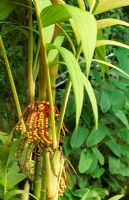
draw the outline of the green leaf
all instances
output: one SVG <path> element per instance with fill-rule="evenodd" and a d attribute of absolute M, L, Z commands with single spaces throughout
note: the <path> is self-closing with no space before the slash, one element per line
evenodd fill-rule
<path fill-rule="evenodd" d="M 110 134 L 109 129 L 102 123 L 100 124 L 99 125 L 99 126 L 97 130 L 94 128 L 88 137 L 86 143 L 88 147 L 90 147 L 97 144 L 101 142 L 105 137 L 106 136 Z"/>
<path fill-rule="evenodd" d="M 46 27 L 56 23 L 64 21 L 70 19 L 71 17 L 67 10 L 65 9 L 64 5 L 51 5 L 53 6 L 49 6 L 42 10 L 41 15 L 40 14 L 43 26 L 44 27 Z"/>
<path fill-rule="evenodd" d="M 54 24 L 48 27 L 43 28 L 45 40 L 46 43 L 50 43 L 53 37 L 55 25 Z M 39 13 L 40 12 L 44 9 L 44 8 L 49 6 L 52 5 L 52 4 L 50 0 L 45 0 L 43 3 L 43 0 L 38 0 Z"/>
<path fill-rule="evenodd" d="M 119 62 L 119 67 L 127 73 L 129 73 L 129 66 L 128 68 L 129 64 L 129 58 L 128 60 L 129 54 L 129 50 L 127 49 L 121 48 L 117 48 L 119 49 L 115 50 L 115 55 L 117 58 Z"/>
<path fill-rule="evenodd" d="M 129 0 L 100 0 L 99 3 L 99 4 L 95 12 L 95 14 L 99 14 L 110 10 L 122 7 L 127 6 L 129 5 Z"/>
<path fill-rule="evenodd" d="M 110 198 L 109 200 L 118 200 L 122 198 L 123 197 L 125 196 L 123 195 L 117 195 L 115 196 Z"/>
<path fill-rule="evenodd" d="M 98 47 L 108 45 L 112 45 L 122 47 L 128 49 L 129 49 L 129 45 L 123 44 L 123 43 L 111 40 L 97 40 L 96 43 L 96 47 Z"/>
<path fill-rule="evenodd" d="M 86 61 L 87 69 L 86 67 L 87 74 L 88 76 L 89 72 L 91 63 L 93 55 L 95 48 L 97 32 L 97 28 L 96 21 L 92 14 L 88 12 L 83 12 L 82 10 L 75 8 L 69 7 L 68 10 L 77 27 L 78 31 L 79 32 L 81 41 L 84 54 L 84 56 Z"/>
<path fill-rule="evenodd" d="M 109 156 L 109 170 L 111 174 L 117 174 L 119 172 L 120 166 L 120 159 L 112 156 Z"/>
<path fill-rule="evenodd" d="M 7 186 L 5 186 L 9 189 L 10 189 L 19 183 L 26 178 L 26 175 L 22 173 L 19 172 L 19 167 L 18 167 L 16 162 L 15 161 L 9 169 L 7 174 L 7 178 L 8 182 L 7 180 Z"/>
<path fill-rule="evenodd" d="M 96 0 L 88 0 L 88 5 L 89 3 L 90 10 L 94 10 L 93 9 L 96 3 Z"/>
<path fill-rule="evenodd" d="M 98 63 L 106 65 L 114 69 L 115 69 L 125 75 L 126 75 L 127 78 L 129 78 L 129 74 L 128 74 L 119 68 L 117 67 L 116 66 L 104 61 L 96 59 L 93 59 L 93 61 Z"/>
<path fill-rule="evenodd" d="M 103 113 L 106 113 L 111 107 L 110 94 L 111 92 L 108 90 L 104 89 L 102 92 L 100 102 L 101 109 Z"/>
<path fill-rule="evenodd" d="M 13 197 L 18 194 L 22 194 L 26 192 L 23 190 L 15 190 L 7 192 L 5 196 L 5 200 L 9 200 Z"/>
<path fill-rule="evenodd" d="M 125 114 L 122 110 L 116 110 L 115 113 L 115 117 L 116 115 L 118 119 L 119 117 L 119 119 L 129 130 L 129 125 L 128 120 Z"/>
<path fill-rule="evenodd" d="M 121 152 L 120 145 L 114 140 L 116 139 L 111 139 L 113 140 L 110 140 L 106 142 L 105 143 L 113 153 L 119 157 L 121 157 Z"/>
<path fill-rule="evenodd" d="M 101 165 L 104 165 L 104 157 L 97 147 L 93 147 L 92 150 L 95 155 L 99 161 Z"/>
<path fill-rule="evenodd" d="M 59 51 L 65 62 L 65 63 L 67 66 L 70 76 L 70 77 L 72 84 L 75 96 L 76 108 L 76 127 L 78 124 L 81 113 L 83 101 L 83 87 L 84 89 L 83 83 L 81 78 L 82 73 L 79 65 L 75 57 L 71 52 L 66 49 L 62 47 L 57 47 L 56 45 L 56 47 Z"/>
<path fill-rule="evenodd" d="M 96 169 L 91 173 L 93 174 L 91 174 L 93 178 L 99 178 L 104 174 L 105 170 L 106 169 L 102 168 L 96 167 Z"/>
<path fill-rule="evenodd" d="M 5 20 L 8 16 L 15 8 L 15 4 L 12 3 L 12 0 L 0 0 L 0 20 Z"/>
<path fill-rule="evenodd" d="M 88 151 L 87 149 L 83 149 L 83 152 L 82 150 L 81 154 L 78 167 L 80 173 L 85 173 L 90 167 L 94 160 L 94 158 L 93 153 Z"/>
<path fill-rule="evenodd" d="M 125 96 L 124 92 L 118 89 L 112 89 L 111 93 L 110 98 L 111 103 L 114 110 L 117 109 L 123 109 L 123 108 L 125 104 Z"/>
<path fill-rule="evenodd" d="M 94 115 L 95 122 L 96 126 L 97 129 L 98 125 L 98 111 L 96 98 L 92 87 L 87 77 L 83 74 L 82 73 L 82 78 L 84 85 L 89 97 L 92 107 Z"/>
<path fill-rule="evenodd" d="M 118 172 L 116 173 L 121 175 L 123 176 L 127 176 L 125 177 L 129 176 L 129 165 L 128 167 L 127 163 L 121 162 L 120 164 L 120 168 Z"/>
<path fill-rule="evenodd" d="M 49 63 L 53 62 L 58 54 L 60 52 L 56 49 L 53 49 L 49 51 L 48 55 L 48 59 Z M 62 43 L 63 43 L 64 37 L 63 35 L 58 35 L 55 39 L 53 43 L 55 46 L 61 47 Z"/>
<path fill-rule="evenodd" d="M 98 192 L 97 192 L 93 190 L 88 190 L 86 194 L 80 199 L 83 200 L 93 200 L 91 199 L 95 200 L 98 199 L 96 200 L 101 200 L 100 196 L 99 196 Z"/>
<path fill-rule="evenodd" d="M 25 190 L 10 190 L 12 191 L 8 191 L 5 196 L 5 200 L 13 200 L 18 199 L 14 197 L 15 195 L 20 194 L 28 194 Z M 33 197 L 33 199 L 39 200 L 39 199 L 30 193 L 29 194 L 29 195 Z M 12 199 L 12 197 L 13 197 L 13 198 Z"/>
<path fill-rule="evenodd" d="M 118 19 L 110 18 L 105 18 L 107 19 L 102 19 L 97 21 L 97 27 L 98 29 L 102 29 L 108 27 L 116 25 L 123 25 L 129 27 L 129 23 L 126 22 Z"/>
<path fill-rule="evenodd" d="M 83 189 L 78 189 L 71 193 L 75 196 L 78 197 L 82 198 L 80 197 L 84 196 L 84 193 L 85 195 L 88 191 L 88 188 L 81 188 Z"/>
<path fill-rule="evenodd" d="M 78 128 L 74 130 L 73 134 L 72 135 L 70 143 L 73 149 L 74 148 L 79 148 L 85 141 L 88 135 L 88 131 L 89 132 L 87 128 L 80 126 L 78 126 Z"/>
<path fill-rule="evenodd" d="M 53 24 L 70 19 L 71 18 L 72 18 L 77 27 L 79 33 L 86 62 L 87 68 L 87 74 L 89 74 L 89 71 L 93 55 L 95 47 L 97 31 L 96 21 L 94 17 L 91 13 L 84 11 L 76 7 L 67 5 L 53 5 L 43 9 L 43 11 L 41 13 L 41 17 L 43 25 L 43 27 L 49 26 L 49 25 Z M 61 12 L 61 16 L 60 14 Z"/>

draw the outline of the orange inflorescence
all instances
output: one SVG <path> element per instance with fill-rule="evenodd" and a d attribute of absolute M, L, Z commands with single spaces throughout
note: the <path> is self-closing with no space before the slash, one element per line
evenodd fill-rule
<path fill-rule="evenodd" d="M 26 123 L 26 135 L 28 139 L 28 142 L 34 142 L 34 143 L 39 145 L 40 146 L 46 145 L 50 145 L 52 144 L 52 140 L 50 135 L 49 134 L 50 125 L 49 124 L 50 110 L 49 103 L 47 102 L 41 101 L 43 102 L 37 101 L 36 101 L 27 106 L 23 112 L 22 116 L 21 117 L 20 121 L 18 124 L 18 130 L 22 129 L 21 128 L 22 121 L 23 117 L 27 119 L 24 119 Z M 55 114 L 56 120 L 58 117 L 57 108 L 53 108 L 55 109 Z M 25 116 L 26 115 L 28 116 Z"/>

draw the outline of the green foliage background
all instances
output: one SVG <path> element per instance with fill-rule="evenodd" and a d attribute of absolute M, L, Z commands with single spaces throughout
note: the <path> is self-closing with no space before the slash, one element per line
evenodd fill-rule
<path fill-rule="evenodd" d="M 75 171 L 72 168 L 68 170 L 70 174 L 69 188 L 66 192 L 65 196 L 60 198 L 61 200 L 84 199 L 92 200 L 99 199 L 108 199 L 116 194 L 121 195 L 128 194 L 129 180 L 129 104 L 129 81 L 126 76 L 112 69 L 111 70 L 106 67 L 95 64 L 92 64 L 91 70 L 89 75 L 97 100 L 99 112 L 99 122 L 98 131 L 94 127 L 94 119 L 89 99 L 87 95 L 85 95 L 81 116 L 77 131 L 75 127 L 76 116 L 75 111 L 75 104 L 73 92 L 71 92 L 66 113 L 65 114 L 65 124 L 68 130 L 67 135 L 62 137 L 64 153 L 74 167 Z M 27 75 L 27 38 L 24 36 L 27 35 L 27 31 L 25 27 L 27 26 L 27 20 L 26 9 L 21 6 L 20 10 L 12 12 L 13 7 L 9 8 L 11 14 L 5 13 L 0 24 L 0 33 L 3 37 L 11 66 L 15 81 L 22 109 L 26 105 Z M 6 72 L 5 66 L 1 57 L 0 67 L 1 71 L 0 76 L 0 131 L 0 141 L 2 145 L 4 143 L 8 135 L 17 122 L 17 116 Z M 117 47 L 113 47 L 109 46 L 106 50 L 109 62 L 116 64 L 123 70 L 129 74 L 129 50 Z M 20 173 L 15 161 L 8 154 L 8 149 L 7 147 L 8 166 L 8 170 L 6 174 L 8 178 L 7 190 L 20 190 L 20 182 L 26 177 Z M 123 42 L 129 45 L 129 29 L 119 25 L 108 28 L 103 32 L 105 39 L 112 39 Z M 68 78 L 68 74 L 62 63 L 62 67 L 57 78 L 57 92 L 56 101 L 59 108 L 62 102 L 62 98 L 66 82 L 64 81 Z M 129 8 L 127 7 L 96 16 L 99 19 L 104 18 L 104 15 L 129 21 L 128 12 Z M 79 61 L 82 69 L 84 68 L 84 58 L 82 54 Z M 71 38 L 72 34 L 68 24 L 63 25 L 67 27 L 67 32 Z M 3 193 L 2 177 L 0 183 L 0 193 Z M 76 1 L 68 1 L 69 4 L 76 5 Z M 67 41 L 64 41 L 64 46 L 68 46 Z M 12 179 L 11 174 L 17 179 Z M 5 199 L 11 199 L 8 195 Z M 11 149 L 12 155 L 15 151 Z M 12 148 L 15 148 L 15 141 Z M 19 199 L 19 195 L 14 199 Z M 33 26 L 36 27 L 35 21 Z M 37 33 L 35 32 L 35 38 Z"/>

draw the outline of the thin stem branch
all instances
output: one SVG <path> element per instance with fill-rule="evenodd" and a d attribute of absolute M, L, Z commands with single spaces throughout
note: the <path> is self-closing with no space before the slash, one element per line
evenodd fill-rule
<path fill-rule="evenodd" d="M 71 84 L 72 86 L 71 81 L 70 79 L 69 79 L 66 86 L 65 91 L 65 92 L 62 104 L 59 117 L 59 122 L 57 128 L 57 134 L 58 142 L 60 137 L 60 132 L 61 130 L 64 117 L 66 109 L 69 96 L 71 88 Z"/>
<path fill-rule="evenodd" d="M 28 24 L 29 30 L 29 34 L 28 49 L 28 103 L 32 103 L 30 102 L 34 101 L 35 85 L 33 77 L 33 72 L 32 68 L 33 64 L 33 26 L 32 11 L 32 0 L 29 0 L 28 3 L 28 12 L 29 20 Z"/>
<path fill-rule="evenodd" d="M 8 59 L 5 48 L 1 35 L 0 37 L 0 45 L 3 56 L 7 71 L 10 83 L 11 88 L 13 95 L 15 103 L 15 104 L 17 111 L 19 120 L 22 114 L 20 104 L 17 93 L 13 77 L 10 65 Z M 25 132 L 25 125 L 23 125 L 23 132 Z"/>

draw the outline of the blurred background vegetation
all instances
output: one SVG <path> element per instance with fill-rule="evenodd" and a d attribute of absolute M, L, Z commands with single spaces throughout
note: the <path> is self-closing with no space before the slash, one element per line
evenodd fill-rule
<path fill-rule="evenodd" d="M 74 167 L 78 175 L 71 173 L 72 179 L 70 187 L 66 192 L 65 196 L 60 198 L 64 200 L 80 199 L 88 191 L 90 191 L 88 200 L 100 199 L 107 199 L 116 194 L 121 195 L 126 194 L 125 199 L 129 199 L 128 195 L 129 191 L 129 109 L 129 80 L 123 75 L 113 70 L 102 67 L 104 74 L 103 76 L 101 69 L 98 65 L 93 64 L 90 73 L 90 80 L 94 89 L 97 100 L 99 112 L 99 128 L 96 132 L 94 128 L 94 121 L 89 99 L 88 96 L 85 97 L 79 126 L 77 131 L 74 130 L 75 124 L 75 109 L 74 96 L 72 91 L 69 100 L 67 110 L 65 116 L 65 124 L 68 130 L 67 136 L 62 136 L 64 152 L 66 156 L 70 161 Z M 10 9 L 10 15 L 7 9 L 7 14 L 0 16 L 0 34 L 3 38 L 10 63 L 22 109 L 24 108 L 27 103 L 27 44 L 28 40 L 27 23 L 27 8 L 22 5 L 26 2 L 23 0 L 16 9 L 12 13 L 13 7 Z M 0 52 L 0 134 L 1 143 L 2 142 L 3 133 L 8 134 L 16 124 L 18 119 L 9 83 L 5 65 Z M 108 60 L 118 66 L 129 74 L 129 50 L 118 47 L 107 46 L 106 49 L 106 55 Z M 129 28 L 118 25 L 105 29 L 103 32 L 105 38 L 121 41 L 129 46 Z M 56 99 L 57 106 L 60 107 L 64 90 L 68 77 L 68 73 L 62 65 L 57 78 L 56 88 L 57 92 Z M 107 17 L 120 19 L 129 22 L 129 7 L 118 9 L 95 16 L 98 20 Z M 82 161 L 88 163 L 86 169 L 83 171 L 80 167 Z M 36 26 L 38 26 L 34 20 L 33 24 L 34 30 L 34 37 L 37 38 Z M 84 58 L 82 54 L 79 61 L 82 68 L 83 69 Z M 67 32 L 71 38 L 71 31 L 67 23 L 63 25 L 67 27 Z M 74 5 L 78 4 L 73 0 L 66 0 L 68 4 Z M 89 155 L 86 160 L 83 160 L 83 156 L 86 152 L 87 150 Z M 64 41 L 64 45 L 68 45 L 67 41 Z M 97 154 L 98 160 L 93 156 Z M 2 4 L 0 4 L 0 10 L 2 10 Z M 36 89 L 38 86 L 38 79 L 37 81 Z"/>

